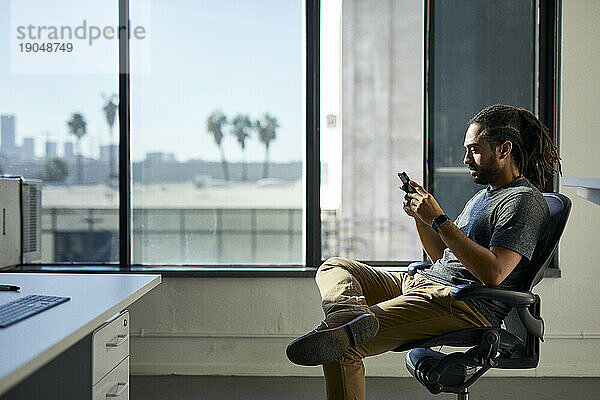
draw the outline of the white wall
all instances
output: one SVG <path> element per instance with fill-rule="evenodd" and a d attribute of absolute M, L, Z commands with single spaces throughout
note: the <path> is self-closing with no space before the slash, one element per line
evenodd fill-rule
<path fill-rule="evenodd" d="M 542 375 L 600 375 L 598 360 L 600 356 L 600 292 L 596 283 L 600 278 L 600 248 L 596 226 L 600 226 L 600 207 L 577 196 L 575 188 L 562 187 L 560 191 L 570 197 L 573 202 L 572 213 L 560 247 L 560 266 L 563 276 L 559 279 L 547 279 L 541 283 L 539 291 L 543 298 L 542 311 L 548 328 L 549 338 L 542 348 L 542 360 L 539 370 Z M 597 22 L 600 17 L 600 2 L 593 0 L 565 0 L 563 4 L 561 102 L 561 156 L 563 160 L 563 171 L 565 176 L 600 178 L 600 160 L 597 153 L 600 148 L 600 136 L 598 132 L 600 117 L 597 104 L 600 100 L 600 50 L 596 44 L 600 38 L 600 27 Z"/>
<path fill-rule="evenodd" d="M 167 278 L 159 287 L 131 307 L 131 373 L 136 374 L 302 375 L 321 375 L 320 367 L 295 367 L 285 359 L 284 349 L 288 342 L 316 325 L 321 317 L 318 292 L 311 278 Z M 600 284 L 600 248 L 599 244 L 600 208 L 578 197 L 574 188 L 563 187 L 561 191 L 573 199 L 573 210 L 561 244 L 560 260 L 561 278 L 547 278 L 536 288 L 543 298 L 542 311 L 547 327 L 546 342 L 542 344 L 540 365 L 536 370 L 508 372 L 512 375 L 533 376 L 600 376 L 597 366 L 600 358 Z M 600 149 L 600 113 L 598 107 L 600 98 L 600 48 L 596 45 L 600 38 L 600 1 L 567 0 L 563 2 L 561 118 L 561 153 L 565 176 L 600 177 L 600 158 L 597 154 Z M 366 361 L 368 375 L 407 376 L 402 355 L 390 353 Z"/>

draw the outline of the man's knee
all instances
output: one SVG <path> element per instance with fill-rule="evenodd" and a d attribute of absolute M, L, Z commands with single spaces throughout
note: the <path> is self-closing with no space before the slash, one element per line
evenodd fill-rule
<path fill-rule="evenodd" d="M 347 259 L 342 257 L 330 257 L 322 264 L 320 266 L 317 271 L 317 274 L 328 270 L 332 268 L 339 267 L 348 267 L 350 264 L 350 260 Z"/>
<path fill-rule="evenodd" d="M 319 278 L 323 273 L 335 268 L 341 267 L 344 268 L 349 265 L 348 260 L 344 258 L 340 257 L 332 257 L 327 259 L 324 263 L 319 266 L 316 273 L 315 279 L 318 283 Z"/>
<path fill-rule="evenodd" d="M 351 260 L 341 257 L 330 257 L 320 266 L 322 267 L 327 265 L 332 266 L 346 266 L 350 264 Z"/>

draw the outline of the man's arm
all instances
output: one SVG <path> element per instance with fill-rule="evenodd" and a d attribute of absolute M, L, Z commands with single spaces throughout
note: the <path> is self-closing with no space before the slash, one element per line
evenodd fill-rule
<path fill-rule="evenodd" d="M 477 278 L 486 286 L 498 286 L 512 271 L 522 258 L 521 254 L 499 246 L 491 246 L 489 250 L 468 238 L 453 222 L 449 221 L 439 228 L 439 237 L 452 251 L 462 264 Z M 406 198 L 410 200 L 410 209 L 424 225 L 431 226 L 433 219 L 444 212 L 433 196 L 419 185 L 411 181 L 411 186 L 418 190 L 416 194 L 407 194 Z"/>
<path fill-rule="evenodd" d="M 433 230 L 431 226 L 426 225 L 420 218 L 416 217 L 415 220 L 416 229 L 421 243 L 423 248 L 433 263 L 442 257 L 444 249 L 447 247 L 438 234 Z"/>
<path fill-rule="evenodd" d="M 488 249 L 478 244 L 469 238 L 453 223 L 450 221 L 441 226 L 439 229 L 440 236 L 463 265 L 477 278 L 486 286 L 498 286 L 512 271 L 520 261 L 522 257 L 519 253 L 499 246 L 492 246 Z"/>

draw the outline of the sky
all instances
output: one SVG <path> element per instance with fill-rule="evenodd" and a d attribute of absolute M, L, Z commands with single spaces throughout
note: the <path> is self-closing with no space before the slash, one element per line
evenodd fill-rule
<path fill-rule="evenodd" d="M 270 151 L 271 161 L 298 161 L 302 159 L 303 126 L 302 121 L 302 2 L 297 0 L 240 1 L 132 0 L 130 16 L 133 26 L 144 26 L 145 39 L 131 39 L 131 147 L 133 161 L 143 160 L 148 152 L 174 153 L 177 160 L 184 161 L 191 159 L 220 160 L 220 152 L 206 128 L 206 118 L 213 110 L 220 109 L 230 118 L 242 112 L 254 120 L 266 112 L 276 117 L 280 125 Z M 36 137 L 36 153 L 41 156 L 45 140 L 58 142 L 60 155 L 62 143 L 75 140 L 68 132 L 66 122 L 74 112 L 81 112 L 88 123 L 88 133 L 80 144 L 85 155 L 98 157 L 100 145 L 108 144 L 112 139 L 102 111 L 104 96 L 118 93 L 118 77 L 114 72 L 118 67 L 118 44 L 116 40 L 99 39 L 90 47 L 73 40 L 75 46 L 72 54 L 19 54 L 16 27 L 20 25 L 77 26 L 84 20 L 90 25 L 117 26 L 117 0 L 54 0 L 0 0 L 0 114 L 15 114 L 18 145 L 24 137 Z M 235 137 L 227 130 L 223 145 L 227 160 L 239 161 L 244 158 Z M 265 150 L 253 132 L 247 143 L 246 157 L 248 161 L 263 161 Z"/>

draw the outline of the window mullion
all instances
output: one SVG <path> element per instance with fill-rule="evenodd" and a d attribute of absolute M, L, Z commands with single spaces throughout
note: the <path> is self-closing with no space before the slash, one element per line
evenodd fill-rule
<path fill-rule="evenodd" d="M 130 104 L 129 47 L 130 45 L 128 35 L 120 35 L 119 40 L 119 251 L 119 260 L 121 270 L 131 270 L 131 206 L 130 183 Z M 127 27 L 129 22 L 129 0 L 119 0 L 119 27 Z"/>
<path fill-rule="evenodd" d="M 320 121 L 320 82 L 319 78 L 320 64 L 320 0 L 306 0 L 306 7 L 306 115 L 306 227 L 305 231 L 306 253 L 306 266 L 315 267 L 319 265 L 321 261 L 320 229 L 321 225 L 320 210 L 320 137 L 319 133 Z"/>

